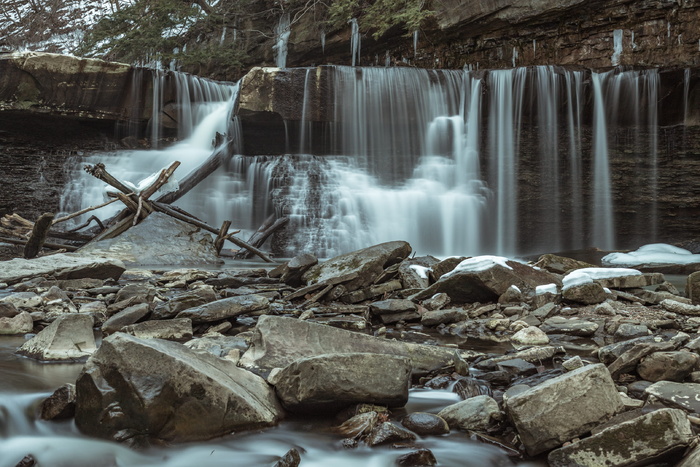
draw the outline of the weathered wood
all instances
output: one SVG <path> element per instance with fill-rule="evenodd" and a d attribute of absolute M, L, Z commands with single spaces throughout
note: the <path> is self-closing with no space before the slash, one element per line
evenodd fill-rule
<path fill-rule="evenodd" d="M 197 168 L 192 171 L 188 174 L 180 181 L 178 190 L 161 195 L 156 201 L 165 204 L 170 204 L 176 201 L 186 194 L 217 169 L 226 160 L 230 157 L 229 149 L 231 146 L 231 142 L 228 142 L 219 148 L 206 160 Z"/>
<path fill-rule="evenodd" d="M 105 228 L 104 224 L 102 223 L 100 219 L 93 215 L 88 218 L 83 224 L 67 231 L 67 232 L 72 233 L 74 233 L 86 227 L 94 220 L 99 226 L 101 230 L 104 230 Z M 112 200 L 116 202 L 117 199 Z"/>
<path fill-rule="evenodd" d="M 41 250 L 45 242 L 54 217 L 54 213 L 43 213 L 34 224 L 30 235 L 25 245 L 24 252 L 24 258 L 29 259 L 36 257 Z"/>
<path fill-rule="evenodd" d="M 275 214 L 271 214 L 251 237 L 249 238 L 248 243 L 257 248 L 261 247 L 269 237 L 271 235 L 275 232 L 280 229 L 288 223 L 289 219 L 285 217 L 275 219 Z M 237 253 L 236 257 L 242 259 L 250 258 L 250 253 L 246 251 Z"/>
<path fill-rule="evenodd" d="M 154 182 L 149 186 L 140 192 L 139 197 L 144 199 L 148 199 L 159 189 L 167 182 L 177 168 L 179 167 L 180 163 L 179 161 L 175 161 L 166 169 L 161 170 L 160 174 Z"/>
<path fill-rule="evenodd" d="M 53 224 L 54 225 L 58 223 L 66 221 L 72 219 L 90 211 L 98 209 L 104 207 L 117 201 L 117 199 L 113 199 L 97 206 L 92 206 L 60 218 L 54 219 Z M 79 230 L 78 228 L 73 230 Z M 101 227 L 104 228 L 104 226 Z"/>
<path fill-rule="evenodd" d="M 91 175 L 103 181 L 123 193 L 128 194 L 132 193 L 134 191 L 128 187 L 116 178 L 107 172 L 103 163 L 98 163 L 93 166 L 89 165 L 84 166 L 84 170 Z"/>
<path fill-rule="evenodd" d="M 223 223 L 220 229 L 217 237 L 215 240 L 214 244 L 217 254 L 220 254 L 222 248 L 229 228 L 231 224 L 231 221 L 227 220 L 223 222 Z"/>
<path fill-rule="evenodd" d="M 49 249 L 56 250 L 77 251 L 79 247 L 74 246 L 70 245 L 66 245 L 58 244 L 50 242 L 44 242 L 43 247 Z M 26 245 L 27 241 L 21 239 L 9 237 L 0 237 L 0 242 L 2 242 L 22 246 Z"/>
<path fill-rule="evenodd" d="M 90 243 L 102 240 L 113 238 L 128 230 L 131 226 L 132 221 L 134 217 L 134 214 L 130 214 L 130 215 L 120 221 L 116 224 L 112 225 L 102 232 L 97 235 L 93 239 Z"/>

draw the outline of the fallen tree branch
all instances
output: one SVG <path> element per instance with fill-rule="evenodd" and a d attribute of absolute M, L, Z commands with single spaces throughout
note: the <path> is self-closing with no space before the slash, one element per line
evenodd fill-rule
<path fill-rule="evenodd" d="M 67 245 L 58 244 L 49 242 L 45 242 L 43 245 L 44 248 L 48 248 L 54 250 L 62 250 L 64 249 L 68 251 L 77 251 L 79 247 Z M 27 244 L 26 240 L 16 239 L 17 238 L 0 237 L 0 242 L 18 245 L 23 246 Z"/>
<path fill-rule="evenodd" d="M 271 214 L 258 229 L 248 240 L 249 244 L 257 248 L 261 247 L 265 242 L 269 236 L 286 225 L 290 220 L 286 217 L 275 219 L 275 214 Z M 236 254 L 236 258 L 243 259 L 251 258 L 249 252 L 245 251 L 246 252 L 240 252 Z"/>
<path fill-rule="evenodd" d="M 92 206 L 63 217 L 56 219 L 52 222 L 52 225 L 72 219 L 90 211 L 98 209 L 104 207 L 117 201 L 117 199 L 113 199 L 97 206 Z M 93 216 L 89 219 L 97 218 Z M 76 228 L 75 231 L 80 229 Z M 104 226 L 101 227 L 104 228 Z"/>

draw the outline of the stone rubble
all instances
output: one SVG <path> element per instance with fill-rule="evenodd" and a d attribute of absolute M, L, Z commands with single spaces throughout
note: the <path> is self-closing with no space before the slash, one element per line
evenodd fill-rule
<path fill-rule="evenodd" d="M 140 446 L 153 442 L 179 442 L 209 439 L 230 432 L 273 425 L 285 417 L 343 414 L 336 430 L 345 447 L 399 443 L 408 448 L 397 465 L 440 464 L 422 441 L 457 429 L 523 458 L 547 454 L 550 465 L 625 465 L 658 457 L 679 463 L 694 437 L 700 379 L 700 343 L 695 278 L 689 279 L 691 297 L 683 297 L 661 274 L 646 273 L 587 282 L 600 290 L 569 292 L 578 285 L 562 287 L 563 275 L 592 265 L 546 254 L 534 265 L 508 260 L 462 262 L 469 258 L 411 258 L 407 242 L 390 242 L 320 262 L 307 253 L 273 269 L 218 269 L 126 270 L 105 259 L 109 273 L 99 272 L 95 265 L 68 273 L 58 254 L 53 267 L 31 268 L 27 274 L 8 274 L 0 291 L 0 333 L 30 336 L 17 353 L 43 361 L 87 361 L 74 389 L 67 385 L 45 403 L 47 418 L 75 417 L 78 428 L 89 434 Z M 402 413 L 410 389 L 451 389 L 463 400 L 430 413 Z M 280 465 L 303 464 L 303 451 L 280 459 Z M 93 329 L 104 336 L 98 349 Z M 69 268 L 88 262 L 71 258 Z"/>

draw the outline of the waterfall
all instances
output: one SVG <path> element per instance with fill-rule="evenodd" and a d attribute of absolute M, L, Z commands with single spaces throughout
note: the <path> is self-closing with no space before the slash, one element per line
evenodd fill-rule
<path fill-rule="evenodd" d="M 166 149 L 148 150 L 126 150 L 94 154 L 86 159 L 75 160 L 68 169 L 72 173 L 71 182 L 67 184 L 61 198 L 60 208 L 62 212 L 73 212 L 103 202 L 105 194 L 105 183 L 82 172 L 82 164 L 104 163 L 108 171 L 120 180 L 131 182 L 135 185 L 176 160 L 182 162 L 176 173 L 176 178 L 182 178 L 201 164 L 212 152 L 216 133 L 229 134 L 233 138 L 240 138 L 240 130 L 236 125 L 237 119 L 231 120 L 231 113 L 238 94 L 238 85 L 223 84 L 181 73 L 169 72 L 163 77 L 166 81 L 170 79 L 177 89 L 177 101 L 168 104 L 177 108 L 179 134 L 183 140 Z M 222 169 L 220 177 L 214 177 L 215 183 L 195 188 L 176 204 L 210 221 L 221 222 L 228 217 L 229 209 L 220 202 L 220 193 L 226 191 L 227 176 Z M 118 212 L 120 207 L 114 204 L 98 210 L 98 215 L 104 219 Z M 159 119 L 154 118 L 151 122 L 152 128 Z M 157 113 L 154 108 L 154 115 L 160 115 L 162 107 Z M 75 220 L 79 225 L 82 220 Z"/>
<path fill-rule="evenodd" d="M 567 110 L 567 124 L 569 144 L 569 158 L 571 193 L 571 202 L 568 211 L 572 220 L 571 227 L 571 243 L 568 248 L 577 249 L 584 247 L 583 234 L 583 197 L 581 184 L 582 168 L 582 143 L 581 128 L 583 116 L 584 98 L 583 73 L 579 71 L 568 71 L 565 75 L 566 82 Z"/>
<path fill-rule="evenodd" d="M 286 68 L 286 63 L 288 47 L 288 41 L 291 33 L 290 18 L 289 14 L 283 14 L 280 18 L 274 32 L 275 34 L 275 43 L 273 46 L 273 50 L 275 58 L 276 67 L 282 68 Z"/>
<path fill-rule="evenodd" d="M 352 65 L 353 67 L 360 64 L 361 47 L 360 38 L 359 26 L 356 18 L 352 18 L 350 21 L 351 27 L 351 49 Z"/>
<path fill-rule="evenodd" d="M 613 238 L 614 226 L 612 207 L 611 185 L 609 169 L 607 129 L 605 114 L 605 106 L 601 82 L 601 75 L 597 73 L 592 73 L 592 79 L 594 96 L 593 145 L 593 154 L 594 164 L 593 181 L 594 185 L 592 227 L 594 244 L 603 249 L 614 249 L 614 242 Z"/>
<path fill-rule="evenodd" d="M 163 100 L 164 72 L 161 70 L 152 70 L 152 115 L 150 123 L 151 131 L 151 146 L 154 148 L 158 148 L 162 137 L 162 130 L 161 115 L 163 108 Z"/>

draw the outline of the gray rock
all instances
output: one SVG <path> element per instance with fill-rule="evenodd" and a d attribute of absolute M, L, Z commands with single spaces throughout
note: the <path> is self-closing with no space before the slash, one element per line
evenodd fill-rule
<path fill-rule="evenodd" d="M 696 271 L 688 275 L 686 282 L 686 295 L 691 301 L 692 305 L 700 305 L 700 271 Z"/>
<path fill-rule="evenodd" d="M 616 312 L 612 305 L 607 301 L 597 305 L 594 310 L 596 314 L 607 316 L 613 316 L 617 313 Z"/>
<path fill-rule="evenodd" d="M 686 304 L 676 300 L 669 299 L 665 299 L 660 302 L 660 304 L 663 308 L 671 312 L 684 315 L 695 316 L 700 316 L 700 305 L 692 305 Z"/>
<path fill-rule="evenodd" d="M 429 449 L 424 448 L 401 455 L 397 458 L 395 462 L 397 466 L 406 467 L 425 467 L 438 465 L 437 460 L 432 452 Z"/>
<path fill-rule="evenodd" d="M 540 256 L 535 264 L 535 266 L 542 268 L 554 273 L 563 275 L 577 269 L 589 268 L 595 266 L 588 263 L 570 258 L 551 254 L 546 254 L 541 256 Z"/>
<path fill-rule="evenodd" d="M 237 366 L 232 362 L 204 353 L 197 353 L 180 344 L 157 339 L 143 340 L 119 332 L 105 339 L 100 348 L 87 362 L 76 384 L 76 424 L 81 431 L 97 437 L 137 443 L 143 441 L 178 442 L 204 440 L 238 431 L 275 425 L 283 414 L 271 387 L 261 378 Z"/>
<path fill-rule="evenodd" d="M 523 296 L 522 292 L 519 288 L 512 284 L 498 299 L 498 303 L 503 304 L 515 303 L 519 303 L 523 302 Z"/>
<path fill-rule="evenodd" d="M 375 428 L 366 439 L 366 443 L 370 446 L 375 446 L 388 443 L 404 442 L 409 441 L 413 441 L 417 438 L 415 434 L 391 422 L 385 422 L 375 427 Z"/>
<path fill-rule="evenodd" d="M 356 278 L 344 283 L 346 290 L 350 292 L 372 285 L 374 280 L 381 275 L 385 268 L 402 261 L 411 253 L 411 246 L 406 242 L 396 241 L 381 244 L 335 257 L 328 260 L 309 269 L 301 278 L 307 283 L 311 284 L 322 282 L 340 276 L 356 273 Z"/>
<path fill-rule="evenodd" d="M 517 331 L 511 338 L 512 342 L 519 345 L 545 345 L 550 342 L 549 338 L 544 331 L 534 326 L 530 326 Z"/>
<path fill-rule="evenodd" d="M 136 303 L 148 303 L 152 302 L 156 294 L 156 288 L 149 284 L 140 284 L 129 284 L 120 289 L 115 298 L 115 302 L 119 302 L 135 298 Z"/>
<path fill-rule="evenodd" d="M 39 276 L 52 276 L 58 279 L 69 279 L 88 278 L 105 279 L 109 278 L 118 279 L 125 270 L 124 263 L 118 259 L 110 258 L 101 258 L 73 253 L 64 253 L 45 256 L 28 260 L 18 258 L 8 261 L 0 262 L 0 281 L 9 284 L 14 284 L 28 278 Z"/>
<path fill-rule="evenodd" d="M 318 264 L 318 259 L 312 254 L 305 253 L 296 256 L 286 263 L 283 264 L 272 270 L 267 275 L 272 278 L 278 278 L 283 282 L 293 287 L 298 287 L 303 285 L 302 277 L 305 272 L 312 267 Z"/>
<path fill-rule="evenodd" d="M 187 318 L 176 318 L 167 320 L 148 321 L 124 326 L 120 331 L 142 339 L 161 339 L 179 341 L 191 339 L 193 334 L 192 321 Z"/>
<path fill-rule="evenodd" d="M 72 418 L 75 412 L 75 398 L 76 396 L 74 384 L 67 383 L 60 387 L 49 397 L 42 401 L 39 410 L 41 420 L 56 420 Z"/>
<path fill-rule="evenodd" d="M 83 314 L 66 314 L 61 316 L 31 339 L 27 341 L 18 349 L 17 353 L 32 358 L 43 361 L 77 361 L 84 360 L 96 350 L 96 346 L 93 331 L 93 317 Z"/>
<path fill-rule="evenodd" d="M 685 412 L 675 409 L 662 409 L 613 426 L 585 439 L 553 451 L 548 456 L 549 465 L 553 467 L 567 467 L 577 465 L 618 467 L 636 465 L 660 455 L 685 449 L 693 438 L 692 430 Z"/>
<path fill-rule="evenodd" d="M 298 449 L 292 448 L 276 463 L 275 463 L 273 467 L 298 467 L 301 462 L 301 455 Z"/>
<path fill-rule="evenodd" d="M 645 336 L 651 333 L 646 325 L 641 324 L 623 323 L 617 328 L 614 334 L 615 337 L 619 339 L 630 339 Z"/>
<path fill-rule="evenodd" d="M 346 437 L 353 438 L 358 438 L 365 434 L 369 434 L 374 428 L 378 421 L 378 413 L 374 411 L 369 411 L 354 416 L 347 420 L 335 430 L 340 434 Z"/>
<path fill-rule="evenodd" d="M 90 243 L 81 249 L 80 253 L 105 258 L 118 258 L 129 266 L 160 265 L 220 264 L 224 262 L 218 257 L 210 234 L 202 232 L 199 228 L 158 212 L 154 212 L 138 224 L 115 238 Z M 164 232 L 168 232 L 168 241 L 164 242 L 162 236 Z"/>
<path fill-rule="evenodd" d="M 608 368 L 612 377 L 617 380 L 622 373 L 630 373 L 635 370 L 639 362 L 645 357 L 655 352 L 668 351 L 673 350 L 678 346 L 672 341 L 666 342 L 637 343 L 630 349 L 621 354 L 618 358 L 609 365 Z"/>
<path fill-rule="evenodd" d="M 20 309 L 22 308 L 29 309 L 40 307 L 43 303 L 42 297 L 34 292 L 17 292 L 4 297 L 2 300 L 3 303 L 13 305 L 15 308 Z"/>
<path fill-rule="evenodd" d="M 409 300 L 403 299 L 388 299 L 386 300 L 378 301 L 371 304 L 369 308 L 371 313 L 375 315 L 381 315 L 405 312 L 415 312 L 417 308 L 416 304 Z"/>
<path fill-rule="evenodd" d="M 101 328 L 103 333 L 108 335 L 121 330 L 125 326 L 133 324 L 145 317 L 149 313 L 150 309 L 148 303 L 141 303 L 127 308 L 119 312 L 112 316 L 103 323 Z"/>
<path fill-rule="evenodd" d="M 647 343 L 662 342 L 664 339 L 658 336 L 645 336 L 611 344 L 601 347 L 598 351 L 598 357 L 601 362 L 607 365 L 611 363 L 618 358 L 625 352 L 631 349 L 635 344 L 642 343 Z"/>
<path fill-rule="evenodd" d="M 420 412 L 413 412 L 404 417 L 401 422 L 404 427 L 413 432 L 421 436 L 432 435 L 439 435 L 449 433 L 450 429 L 448 423 L 441 417 L 432 413 Z"/>
<path fill-rule="evenodd" d="M 664 380 L 681 382 L 696 368 L 700 357 L 694 353 L 682 351 L 671 351 L 669 352 L 656 352 L 643 358 L 637 367 L 637 372 L 643 379 L 654 382 Z"/>
<path fill-rule="evenodd" d="M 402 312 L 389 314 L 383 314 L 379 316 L 383 324 L 389 324 L 396 323 L 400 321 L 415 321 L 420 319 L 421 315 L 416 311 L 410 311 L 406 312 Z"/>
<path fill-rule="evenodd" d="M 602 303 L 607 299 L 607 295 L 600 284 L 596 282 L 591 282 L 564 288 L 562 291 L 562 298 L 566 301 L 574 302 L 588 305 Z"/>
<path fill-rule="evenodd" d="M 683 459 L 676 467 L 695 467 L 700 465 L 700 446 L 697 446 L 688 453 Z"/>
<path fill-rule="evenodd" d="M 546 333 L 558 333 L 579 336 L 592 336 L 598 328 L 598 324 L 593 322 L 574 318 L 569 319 L 557 316 L 546 319 L 540 329 Z"/>
<path fill-rule="evenodd" d="M 429 311 L 424 312 L 421 316 L 421 323 L 425 326 L 436 326 L 440 324 L 447 324 L 467 320 L 469 315 L 464 309 L 452 308 L 450 309 L 445 309 Z"/>
<path fill-rule="evenodd" d="M 456 364 L 455 351 L 446 348 L 428 345 L 414 344 L 374 337 L 363 334 L 285 317 L 269 316 L 260 316 L 255 330 L 251 346 L 241 359 L 240 365 L 257 372 L 266 373 L 275 368 L 283 368 L 299 359 L 331 353 L 349 353 L 366 352 L 409 357 L 414 372 L 421 373 Z"/>
<path fill-rule="evenodd" d="M 33 320 L 31 315 L 27 311 L 23 311 L 13 317 L 0 317 L 0 335 L 14 335 L 30 333 L 33 329 Z"/>
<path fill-rule="evenodd" d="M 617 389 L 604 365 L 595 363 L 548 380 L 528 390 L 508 398 L 506 409 L 529 455 L 533 456 L 558 446 L 564 442 L 585 433 L 598 424 L 607 420 L 623 408 Z"/>
<path fill-rule="evenodd" d="M 547 303 L 533 310 L 530 314 L 535 317 L 541 321 L 543 321 L 553 315 L 556 311 L 558 307 L 555 303 Z"/>
<path fill-rule="evenodd" d="M 429 311 L 434 311 L 442 309 L 450 303 L 450 299 L 448 294 L 443 293 L 439 293 L 425 300 L 421 303 L 424 308 Z"/>
<path fill-rule="evenodd" d="M 153 312 L 153 319 L 166 319 L 175 317 L 182 311 L 209 303 L 214 301 L 218 298 L 214 289 L 210 286 L 205 286 L 189 291 L 181 293 L 173 297 L 168 301 L 157 305 Z"/>
<path fill-rule="evenodd" d="M 616 289 L 621 289 L 640 288 L 653 285 L 661 284 L 665 281 L 663 273 L 644 273 L 637 275 L 631 275 L 601 279 L 594 279 L 594 281 L 607 288 Z"/>
<path fill-rule="evenodd" d="M 417 257 L 404 260 L 399 267 L 398 274 L 404 288 L 408 289 L 413 288 L 423 289 L 429 286 L 430 280 L 429 278 L 430 268 L 440 262 L 438 259 L 431 256 L 426 256 L 422 257 Z"/>
<path fill-rule="evenodd" d="M 514 376 L 529 376 L 537 373 L 537 367 L 533 364 L 522 359 L 516 359 L 507 360 L 503 361 L 497 363 L 497 368 L 502 371 L 504 371 Z"/>
<path fill-rule="evenodd" d="M 229 319 L 241 315 L 262 310 L 266 310 L 269 306 L 269 299 L 258 295 L 242 295 L 223 299 L 215 301 L 199 306 L 184 310 L 177 314 L 176 318 L 190 318 L 194 324 L 218 321 L 225 319 Z"/>
<path fill-rule="evenodd" d="M 446 293 L 453 303 L 467 303 L 496 301 L 510 286 L 515 285 L 522 291 L 534 290 L 536 286 L 553 283 L 561 283 L 558 278 L 549 273 L 535 269 L 525 264 L 509 260 L 504 260 L 505 266 L 496 262 L 485 261 L 485 266 L 466 269 L 458 268 L 449 273 L 444 275 L 435 283 L 412 297 L 415 300 L 421 300 L 432 296 L 437 293 Z M 479 256 L 465 261 L 479 261 Z"/>
<path fill-rule="evenodd" d="M 700 384 L 694 383 L 683 383 L 664 381 L 659 381 L 647 387 L 644 392 L 648 396 L 652 396 L 657 400 L 666 406 L 683 409 L 690 412 L 700 413 L 700 401 L 698 397 L 700 393 Z"/>
<path fill-rule="evenodd" d="M 20 312 L 13 303 L 10 302 L 0 301 L 0 318 L 11 318 L 17 316 Z"/>
<path fill-rule="evenodd" d="M 368 403 L 400 407 L 407 402 L 411 371 L 410 359 L 404 357 L 365 353 L 346 353 L 321 355 L 298 360 L 286 367 L 276 375 L 274 385 L 279 399 L 285 408 L 293 412 L 318 414 L 359 403 Z"/>
<path fill-rule="evenodd" d="M 367 300 L 401 289 L 403 284 L 398 280 L 393 280 L 388 282 L 376 285 L 374 285 L 347 293 L 341 296 L 341 300 L 345 303 L 352 304 L 361 302 Z"/>
<path fill-rule="evenodd" d="M 502 415 L 496 401 L 492 398 L 486 395 L 476 396 L 446 407 L 439 412 L 438 416 L 442 418 L 448 423 L 450 427 L 457 427 L 463 430 L 469 430 L 482 431 L 487 429 L 497 421 L 502 419 Z"/>

